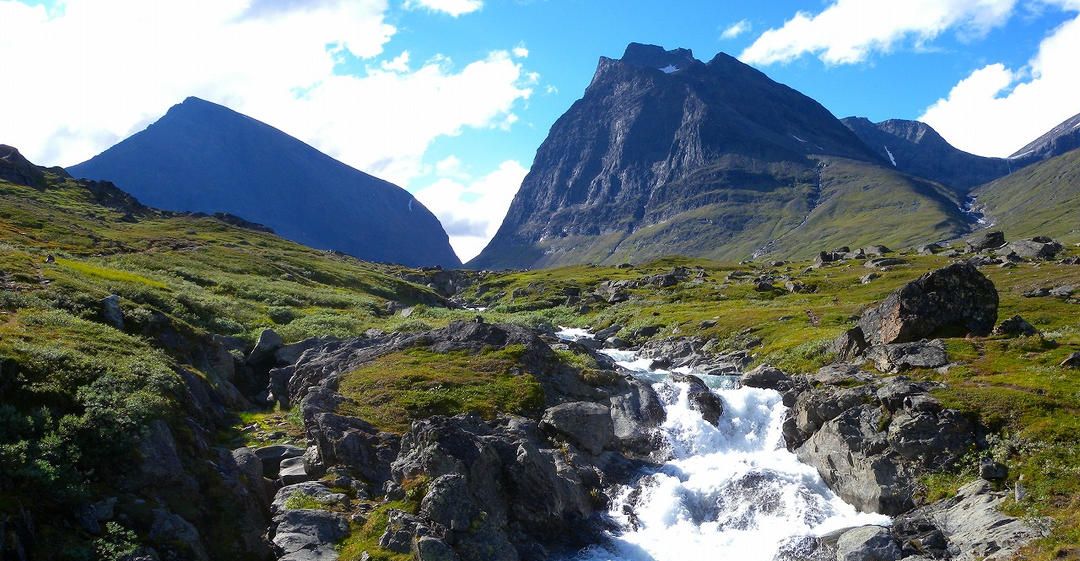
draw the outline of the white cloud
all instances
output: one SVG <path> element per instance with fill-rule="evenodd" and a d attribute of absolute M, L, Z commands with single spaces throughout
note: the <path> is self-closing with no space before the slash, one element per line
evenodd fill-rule
<path fill-rule="evenodd" d="M 1007 156 L 1068 118 L 1080 112 L 1080 66 L 1077 62 L 1077 55 L 1080 51 L 1080 16 L 1057 28 L 1041 42 L 1037 53 L 1024 68 L 1011 69 L 1000 63 L 987 65 L 974 71 L 954 86 L 948 96 L 931 105 L 919 119 L 931 125 L 953 144 L 966 151 L 989 156 Z M 1058 3 L 1063 8 L 1080 12 L 1080 1 L 1072 0 Z"/>
<path fill-rule="evenodd" d="M 738 57 L 743 61 L 752 64 L 767 64 L 789 62 L 805 54 L 814 54 L 827 64 L 848 64 L 862 62 L 873 52 L 889 52 L 902 42 L 911 41 L 917 46 L 921 46 L 948 30 L 955 28 L 963 39 L 977 37 L 1006 22 L 1013 12 L 1018 0 L 836 0 L 817 15 L 800 11 L 781 27 L 767 30 Z"/>
<path fill-rule="evenodd" d="M 745 33 L 751 31 L 751 24 L 747 19 L 743 19 L 725 28 L 721 35 L 721 39 L 729 40 L 736 38 Z"/>
<path fill-rule="evenodd" d="M 518 43 L 512 50 L 513 56 L 519 58 L 527 58 L 529 55 L 529 51 L 524 43 Z"/>
<path fill-rule="evenodd" d="M 82 161 L 159 118 L 168 107 L 191 95 L 221 103 L 279 128 L 356 167 L 404 185 L 421 173 L 423 154 L 437 137 L 458 135 L 467 128 L 504 127 L 515 121 L 514 108 L 531 95 L 534 79 L 508 51 L 498 51 L 460 66 L 444 56 L 418 63 L 405 51 L 387 61 L 378 60 L 397 30 L 387 23 L 388 0 L 315 0 L 307 2 L 282 2 L 274 0 L 67 0 L 50 9 L 8 0 L 0 0 L 0 57 L 5 77 L 18 77 L 0 86 L 0 141 L 15 145 L 36 163 L 67 166 Z M 372 62 L 358 74 L 342 74 L 342 64 L 356 59 Z"/>
<path fill-rule="evenodd" d="M 408 9 L 415 9 L 422 8 L 431 11 L 444 13 L 453 17 L 457 17 L 480 10 L 483 6 L 483 0 L 406 0 L 404 6 Z"/>
<path fill-rule="evenodd" d="M 494 171 L 479 177 L 473 177 L 462 169 L 460 160 L 452 156 L 436 163 L 436 173 L 442 176 L 432 184 L 413 193 L 417 198 L 437 215 L 449 235 L 451 244 L 460 259 L 466 261 L 479 254 L 499 228 L 509 206 L 528 170 L 519 163 L 512 160 L 505 161 Z"/>

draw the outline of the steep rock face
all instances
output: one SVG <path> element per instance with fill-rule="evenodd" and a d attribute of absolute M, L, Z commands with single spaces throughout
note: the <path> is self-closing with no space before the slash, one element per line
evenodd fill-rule
<path fill-rule="evenodd" d="M 685 227 L 668 235 L 673 253 L 688 246 L 698 222 L 726 235 L 760 226 L 763 221 L 744 209 L 750 204 L 766 205 L 774 215 L 786 212 L 787 205 L 804 205 L 816 180 L 816 163 L 806 157 L 810 154 L 824 154 L 875 161 L 879 160 L 821 105 L 723 53 L 706 63 L 696 60 L 688 50 L 665 51 L 659 47 L 630 44 L 621 60 L 602 59 L 587 91 L 553 127 L 495 239 L 471 265 L 479 268 L 544 264 L 606 258 L 624 237 L 637 230 L 678 219 Z M 797 209 L 789 217 L 793 227 L 801 218 Z M 690 211 L 701 211 L 697 219 L 682 215 Z"/>
<path fill-rule="evenodd" d="M 188 98 L 151 126 L 89 160 L 67 169 L 74 176 L 113 181 L 147 204 L 164 209 L 205 212 L 227 212 L 270 227 L 284 237 L 318 248 L 339 250 L 367 260 L 415 265 L 460 266 L 443 229 L 433 214 L 403 189 L 350 167 L 268 125 L 224 107 L 196 98 Z"/>
<path fill-rule="evenodd" d="M 841 237 L 844 244 L 884 243 L 901 247 L 913 241 L 909 233 L 945 238 L 967 232 L 956 194 L 939 185 L 898 172 L 817 102 L 722 53 L 706 63 L 697 60 L 686 50 L 665 51 L 660 47 L 631 44 L 620 60 L 602 58 L 586 93 L 553 125 L 494 240 L 469 266 L 475 268 L 537 267 L 572 263 L 641 261 L 672 253 L 732 260 L 769 253 L 795 256 L 822 236 Z"/>
<path fill-rule="evenodd" d="M 961 191 L 965 191 L 1008 174 L 1014 168 L 1008 160 L 1001 158 L 987 158 L 968 153 L 953 147 L 930 126 L 919 121 L 892 119 L 876 123 L 860 117 L 847 117 L 841 121 L 849 128 L 869 147 L 898 170 L 932 180 Z"/>
<path fill-rule="evenodd" d="M 1049 159 L 1073 150 L 1080 148 L 1080 114 L 1077 114 L 1061 123 L 1049 131 L 1025 146 L 1010 156 L 1010 160 L 1023 165 Z"/>

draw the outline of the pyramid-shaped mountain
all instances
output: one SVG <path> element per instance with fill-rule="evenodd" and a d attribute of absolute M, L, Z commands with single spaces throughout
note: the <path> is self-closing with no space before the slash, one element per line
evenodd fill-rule
<path fill-rule="evenodd" d="M 819 103 L 723 53 L 704 63 L 687 51 L 631 43 L 620 60 L 601 58 L 594 78 L 582 97 L 554 124 L 495 238 L 469 266 L 478 268 L 533 267 L 585 262 L 616 263 L 677 254 L 737 260 L 755 255 L 809 256 L 829 244 L 877 243 L 903 245 L 952 236 L 968 231 L 969 221 L 959 209 L 958 194 L 949 188 L 902 173 L 867 145 Z"/>
<path fill-rule="evenodd" d="M 316 248 L 338 250 L 367 260 L 416 266 L 435 265 L 454 267 L 460 264 L 440 223 L 429 210 L 404 189 L 350 167 L 275 128 L 220 105 L 192 97 L 171 108 L 160 120 L 88 161 L 68 168 L 72 176 L 111 181 L 149 205 L 170 210 L 229 213 L 268 226 L 281 236 Z"/>

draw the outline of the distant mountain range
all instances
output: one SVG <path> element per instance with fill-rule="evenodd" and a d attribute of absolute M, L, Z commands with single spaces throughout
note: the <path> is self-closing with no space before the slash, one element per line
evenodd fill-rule
<path fill-rule="evenodd" d="M 1013 158 L 985 158 L 955 149 L 926 123 L 891 119 L 877 124 L 854 116 L 840 121 L 814 100 L 721 53 L 707 63 L 695 59 L 690 51 L 631 43 L 618 61 L 602 57 L 586 93 L 553 126 L 495 238 L 468 266 L 476 268 L 527 268 L 586 262 L 613 264 L 675 254 L 739 260 L 753 256 L 806 257 L 834 245 L 886 244 L 900 247 L 963 236 L 977 226 L 966 208 L 971 190 L 1070 149 L 1080 132 L 1071 119 Z M 976 192 L 986 211 L 995 212 L 988 189 Z"/>
<path fill-rule="evenodd" d="M 112 181 L 147 205 L 170 210 L 230 213 L 267 226 L 284 237 L 316 248 L 337 250 L 371 261 L 398 263 L 412 266 L 433 265 L 456 267 L 461 264 L 449 244 L 448 237 L 437 218 L 413 196 L 401 188 L 353 168 L 268 125 L 217 104 L 192 97 L 171 108 L 159 121 L 89 160 L 66 169 L 74 177 Z"/>
<path fill-rule="evenodd" d="M 803 258 L 834 246 L 878 244 L 901 247 L 962 237 L 978 227 L 971 206 L 985 213 L 995 225 L 1027 235 L 1080 236 L 1075 224 L 1080 220 L 1080 114 L 1068 120 L 1008 158 L 980 157 L 955 148 L 924 122 L 894 119 L 876 123 L 856 116 L 840 120 L 814 100 L 723 53 L 704 63 L 688 50 L 632 43 L 619 60 L 602 58 L 586 92 L 552 127 L 496 235 L 469 268 L 532 268 L 568 264 L 637 262 L 674 254 L 736 261 L 750 257 Z M 436 217 L 403 189 L 351 168 L 270 126 L 213 103 L 190 97 L 148 128 L 68 171 L 76 177 L 110 180 L 151 206 L 174 210 L 229 213 L 273 228 L 278 234 L 314 247 L 339 250 L 367 260 L 414 265 L 460 266 Z"/>

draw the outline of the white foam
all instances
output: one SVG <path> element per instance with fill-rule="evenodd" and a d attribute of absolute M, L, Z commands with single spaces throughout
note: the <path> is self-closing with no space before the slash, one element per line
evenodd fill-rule
<path fill-rule="evenodd" d="M 573 557 L 574 561 L 686 561 L 690 559 L 737 559 L 741 561 L 771 561 L 782 543 L 791 537 L 820 535 L 841 528 L 867 524 L 888 524 L 890 519 L 881 515 L 860 513 L 829 490 L 814 468 L 802 463 L 783 446 L 782 426 L 786 411 L 779 392 L 750 388 L 714 390 L 725 406 L 717 428 L 703 420 L 700 413 L 690 408 L 687 385 L 670 383 L 667 370 L 648 370 L 649 359 L 641 359 L 632 351 L 602 350 L 625 368 L 646 379 L 657 380 L 655 386 L 665 403 L 667 418 L 661 429 L 674 458 L 655 471 L 644 474 L 635 485 L 622 489 L 612 502 L 608 516 L 623 528 L 610 536 L 609 543 L 592 547 Z"/>
<path fill-rule="evenodd" d="M 593 339 L 595 336 L 586 329 L 578 328 L 570 328 L 559 326 L 558 330 L 555 334 L 559 339 L 567 341 L 576 341 L 584 339 Z"/>

